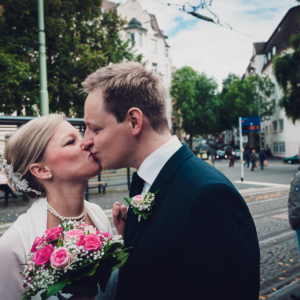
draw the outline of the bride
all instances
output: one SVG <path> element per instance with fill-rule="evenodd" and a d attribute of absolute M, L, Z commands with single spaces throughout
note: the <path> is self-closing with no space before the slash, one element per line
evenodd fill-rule
<path fill-rule="evenodd" d="M 103 210 L 98 205 L 84 201 L 84 193 L 88 180 L 101 172 L 101 167 L 89 151 L 82 151 L 82 138 L 79 132 L 68 122 L 64 114 L 50 114 L 50 115 L 32 120 L 20 128 L 7 142 L 4 152 L 4 158 L 0 161 L 0 165 L 12 165 L 13 173 L 21 173 L 22 179 L 15 181 L 16 177 L 11 174 L 6 174 L 10 184 L 20 191 L 27 193 L 30 198 L 38 198 L 27 212 L 21 215 L 0 239 L 0 299 L 11 300 L 22 299 L 22 295 L 25 291 L 20 273 L 24 270 L 22 264 L 27 263 L 26 257 L 36 237 L 41 237 L 46 230 L 58 226 L 59 222 L 67 218 L 72 220 L 81 221 L 94 226 L 100 231 L 112 233 L 110 224 Z M 88 299 L 90 298 L 73 297 L 71 299 Z M 23 179 L 27 180 L 28 186 L 24 185 Z M 58 299 L 55 297 L 50 299 Z"/>

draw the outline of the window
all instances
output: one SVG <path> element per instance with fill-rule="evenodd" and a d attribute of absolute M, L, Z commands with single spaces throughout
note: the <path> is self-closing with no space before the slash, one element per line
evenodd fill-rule
<path fill-rule="evenodd" d="M 275 142 L 273 144 L 273 152 L 278 152 L 278 144 L 279 143 Z"/>
<path fill-rule="evenodd" d="M 267 64 L 268 60 L 266 55 L 264 59 L 264 64 Z"/>
<path fill-rule="evenodd" d="M 139 46 L 142 47 L 143 47 L 143 37 L 142 33 L 139 33 Z"/>
<path fill-rule="evenodd" d="M 282 118 L 280 121 L 279 119 L 279 131 L 283 131 L 284 129 L 284 122 Z"/>
<path fill-rule="evenodd" d="M 168 57 L 169 55 L 168 51 L 168 47 L 165 47 L 165 56 Z"/>
<path fill-rule="evenodd" d="M 268 135 L 268 126 L 266 126 L 265 129 L 265 134 Z"/>
<path fill-rule="evenodd" d="M 135 37 L 134 33 L 130 33 L 130 35 L 132 46 L 134 46 L 135 42 Z"/>
<path fill-rule="evenodd" d="M 277 121 L 273 121 L 273 132 L 276 132 L 277 130 Z"/>
<path fill-rule="evenodd" d="M 152 63 L 152 70 L 156 73 L 158 73 L 158 70 L 157 63 Z"/>
<path fill-rule="evenodd" d="M 268 61 L 270 61 L 272 57 L 271 52 L 269 52 L 268 55 Z"/>
<path fill-rule="evenodd" d="M 272 51 L 272 52 L 273 57 L 276 53 L 276 46 L 273 46 Z"/>
<path fill-rule="evenodd" d="M 155 40 L 151 40 L 151 52 L 156 53 L 157 53 L 157 41 Z"/>
<path fill-rule="evenodd" d="M 285 152 L 285 142 L 280 142 L 279 145 L 279 152 Z"/>

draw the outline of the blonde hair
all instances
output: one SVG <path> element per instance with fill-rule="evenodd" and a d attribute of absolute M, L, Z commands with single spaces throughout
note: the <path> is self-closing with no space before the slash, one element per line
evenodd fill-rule
<path fill-rule="evenodd" d="M 160 132 L 168 128 L 168 123 L 166 115 L 166 102 L 168 93 L 160 77 L 151 71 L 147 71 L 139 62 L 123 62 L 118 64 L 112 64 L 106 67 L 100 69 L 88 76 L 82 84 L 84 91 L 88 94 L 96 90 L 101 88 L 103 94 L 106 111 L 113 114 L 119 123 L 124 121 L 129 109 L 133 107 L 139 108 L 148 119 L 153 129 Z"/>
<path fill-rule="evenodd" d="M 50 139 L 53 135 L 62 121 L 66 120 L 66 116 L 63 114 L 51 114 L 46 116 L 34 119 L 23 125 L 9 138 L 4 150 L 4 157 L 7 161 L 8 164 L 12 164 L 14 173 L 20 173 L 23 179 L 27 180 L 29 187 L 45 194 L 45 189 L 38 181 L 34 175 L 30 171 L 30 167 L 32 164 L 40 161 L 43 155 L 47 145 Z M 37 196 L 34 192 L 27 193 L 30 198 L 36 198 Z"/>

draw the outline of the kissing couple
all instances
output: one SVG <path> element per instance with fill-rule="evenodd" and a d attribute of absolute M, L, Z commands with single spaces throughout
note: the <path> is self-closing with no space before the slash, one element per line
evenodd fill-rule
<path fill-rule="evenodd" d="M 20 300 L 24 291 L 21 273 L 24 268 L 19 264 L 26 264 L 26 256 L 37 237 L 42 236 L 45 231 L 58 226 L 60 221 L 66 219 L 82 221 L 112 235 L 111 225 L 103 211 L 98 205 L 84 201 L 84 193 L 88 181 L 104 169 L 135 168 L 130 191 L 130 198 L 146 192 L 157 193 L 151 215 L 140 221 L 133 209 L 115 203 L 113 207 L 114 226 L 124 238 L 124 246 L 131 249 L 128 260 L 120 270 L 113 273 L 106 293 L 99 293 L 95 299 L 141 300 L 180 300 L 184 299 L 219 300 L 257 300 L 259 295 L 259 263 L 260 255 L 255 225 L 244 200 L 229 180 L 220 172 L 196 156 L 186 145 L 182 145 L 176 136 L 170 134 L 166 114 L 166 101 L 168 93 L 160 77 L 136 62 L 124 62 L 99 69 L 82 83 L 84 91 L 88 94 L 85 104 L 85 123 L 87 128 L 83 139 L 77 130 L 67 122 L 64 114 L 52 114 L 32 120 L 18 129 L 5 145 L 4 158 L 13 169 L 13 173 L 20 173 L 29 184 L 25 192 L 32 198 L 38 198 L 26 213 L 21 215 L 0 239 L 0 300 Z M 84 296 L 71 296 L 71 299 L 91 299 Z M 13 181 L 13 176 L 7 179 Z"/>

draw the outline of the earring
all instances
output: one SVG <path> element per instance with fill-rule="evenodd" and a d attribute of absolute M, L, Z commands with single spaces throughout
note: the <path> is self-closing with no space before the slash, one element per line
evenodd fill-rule
<path fill-rule="evenodd" d="M 52 178 L 52 174 L 49 174 L 49 178 Z"/>

